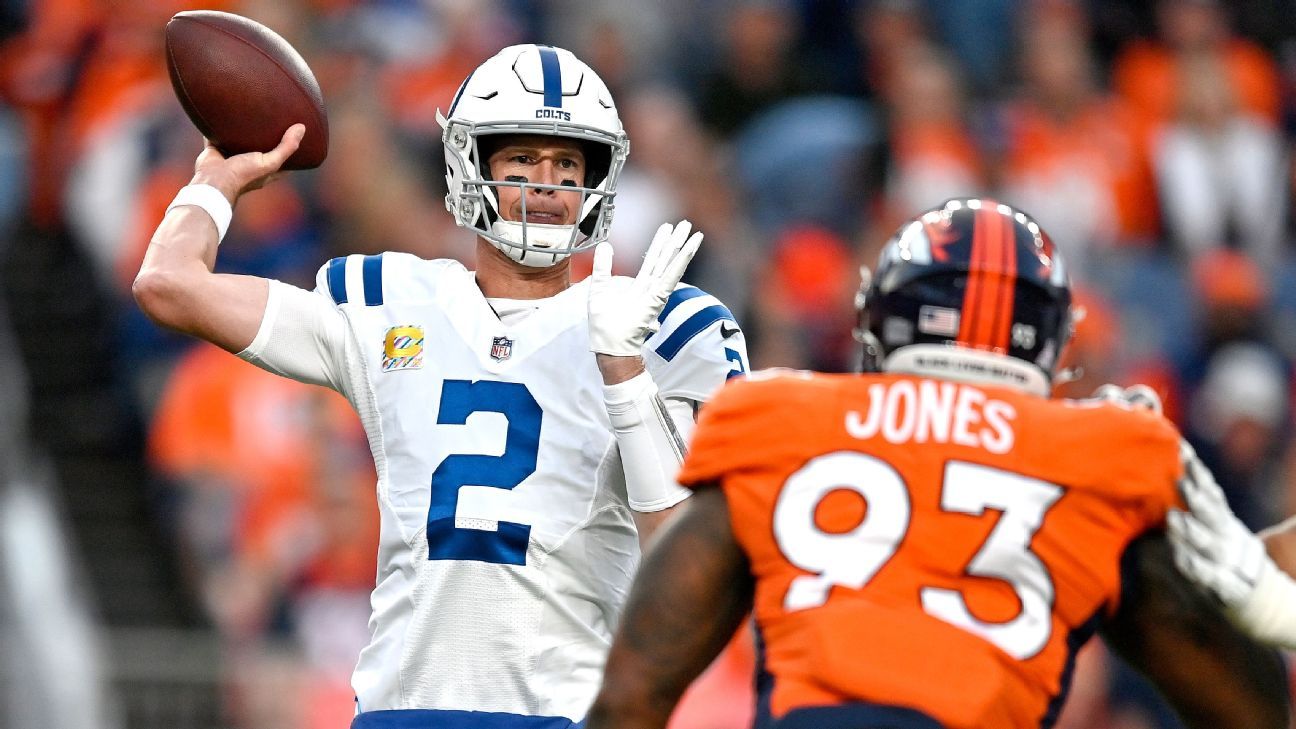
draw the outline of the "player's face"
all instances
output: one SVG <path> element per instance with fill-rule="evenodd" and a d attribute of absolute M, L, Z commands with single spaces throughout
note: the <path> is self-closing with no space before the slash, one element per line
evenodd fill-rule
<path fill-rule="evenodd" d="M 548 185 L 581 186 L 585 178 L 585 157 L 579 143 L 574 140 L 540 135 L 510 136 L 487 160 L 491 176 L 494 180 Z M 571 225 L 576 223 L 581 203 L 581 193 L 529 188 L 522 188 L 511 186 L 496 187 L 503 219 L 516 222 L 523 222 L 523 202 L 525 198 L 525 222 L 555 225 Z"/>

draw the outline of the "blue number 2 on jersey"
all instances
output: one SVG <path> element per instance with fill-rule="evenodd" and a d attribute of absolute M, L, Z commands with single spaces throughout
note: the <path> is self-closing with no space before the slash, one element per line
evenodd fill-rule
<path fill-rule="evenodd" d="M 430 560 L 468 560 L 517 565 L 525 564 L 531 525 L 500 521 L 496 531 L 456 527 L 456 518 L 459 487 L 469 485 L 513 489 L 536 470 L 542 409 L 524 384 L 493 381 L 446 380 L 443 384 L 438 424 L 466 424 L 468 417 L 474 412 L 494 412 L 503 414 L 508 422 L 504 452 L 498 456 L 456 454 L 446 457 L 433 473 L 426 533 Z"/>

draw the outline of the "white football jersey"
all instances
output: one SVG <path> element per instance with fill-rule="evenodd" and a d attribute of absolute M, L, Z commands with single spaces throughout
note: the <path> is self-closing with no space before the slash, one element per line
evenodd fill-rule
<path fill-rule="evenodd" d="M 579 283 L 504 324 L 476 285 L 474 274 L 456 262 L 387 253 L 334 259 L 320 269 L 317 289 L 345 319 L 350 356 L 338 351 L 328 369 L 344 375 L 330 383 L 348 397 L 361 415 L 377 467 L 381 530 L 377 583 L 372 595 L 371 642 L 361 654 L 353 679 L 359 711 L 438 710 L 580 720 L 594 698 L 611 635 L 638 563 L 639 547 L 615 440 L 602 399 L 602 380 L 588 342 L 587 283 Z M 644 360 L 663 397 L 702 403 L 727 379 L 747 370 L 745 339 L 722 303 L 693 286 L 679 287 L 662 313 L 660 330 L 645 344 Z M 277 372 L 292 372 L 251 352 L 247 358 Z M 516 726 L 507 722 L 472 726 Z"/>

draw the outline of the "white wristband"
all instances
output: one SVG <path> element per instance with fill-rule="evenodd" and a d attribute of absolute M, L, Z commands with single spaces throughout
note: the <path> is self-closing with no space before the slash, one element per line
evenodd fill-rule
<path fill-rule="evenodd" d="M 677 484 L 675 478 L 684 455 L 685 445 L 650 375 L 644 372 L 625 382 L 604 387 L 604 401 L 618 446 L 624 471 L 628 501 L 632 509 L 641 512 L 653 512 L 670 508 L 691 495 L 691 491 Z"/>
<path fill-rule="evenodd" d="M 1296 582 L 1278 567 L 1266 555 L 1252 594 L 1241 604 L 1228 611 L 1233 620 L 1242 630 L 1258 640 L 1285 648 L 1296 649 Z"/>
<path fill-rule="evenodd" d="M 233 213 L 231 204 L 224 194 L 212 185 L 204 184 L 192 184 L 181 188 L 176 196 L 167 208 L 167 213 L 180 206 L 192 205 L 200 208 L 208 214 L 216 225 L 218 236 L 218 243 L 223 240 L 231 222 Z"/>

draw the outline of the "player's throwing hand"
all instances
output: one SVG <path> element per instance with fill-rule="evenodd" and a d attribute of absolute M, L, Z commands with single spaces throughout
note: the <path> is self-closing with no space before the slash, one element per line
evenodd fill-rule
<path fill-rule="evenodd" d="M 590 350 L 596 353 L 617 356 L 639 356 L 644 343 L 658 327 L 657 318 L 704 238 L 702 232 L 693 232 L 690 221 L 685 220 L 675 225 L 665 224 L 659 227 L 647 251 L 639 272 L 634 279 L 612 276 L 613 248 L 606 242 L 600 243 L 595 250 L 588 303 L 589 314 Z"/>
<path fill-rule="evenodd" d="M 305 134 L 305 124 L 294 124 L 287 129 L 276 147 L 268 152 L 253 152 L 235 155 L 226 159 L 209 140 L 195 162 L 195 173 L 192 184 L 209 184 L 220 190 L 233 205 L 240 194 L 262 187 L 272 181 L 284 163 L 298 148 Z"/>

